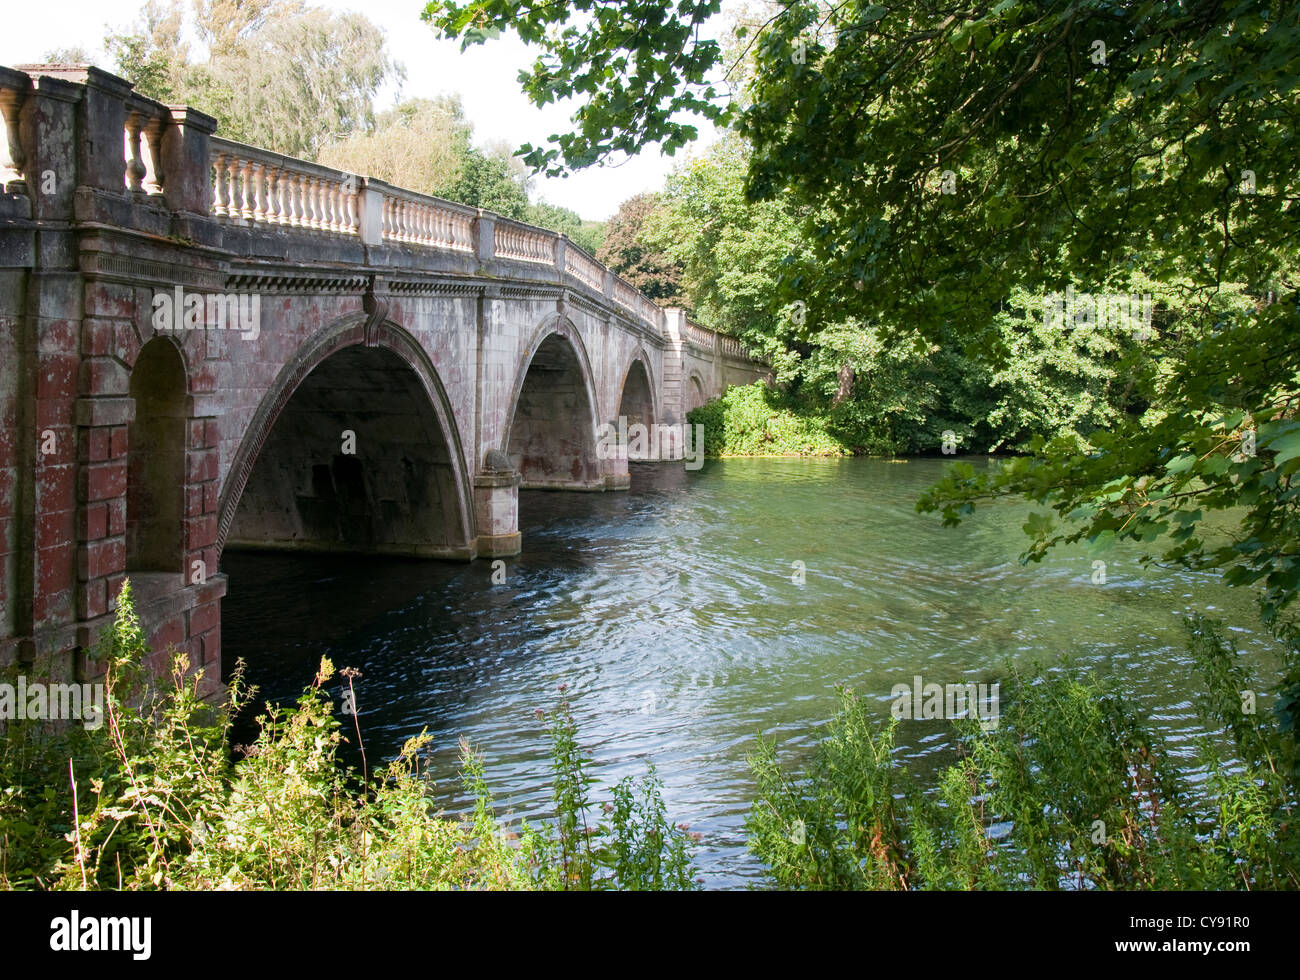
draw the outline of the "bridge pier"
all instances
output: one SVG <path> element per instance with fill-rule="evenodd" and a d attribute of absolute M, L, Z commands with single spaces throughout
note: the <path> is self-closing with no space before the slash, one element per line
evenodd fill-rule
<path fill-rule="evenodd" d="M 474 502 L 478 535 L 476 540 L 478 556 L 484 558 L 511 557 L 521 553 L 521 534 L 518 527 L 518 495 L 520 475 L 509 469 L 482 473 L 474 479 Z"/>

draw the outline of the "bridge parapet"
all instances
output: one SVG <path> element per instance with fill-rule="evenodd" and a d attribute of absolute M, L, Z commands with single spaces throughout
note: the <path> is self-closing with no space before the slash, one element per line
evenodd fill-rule
<path fill-rule="evenodd" d="M 379 179 L 342 171 L 216 136 L 216 120 L 194 109 L 166 105 L 133 92 L 131 82 L 88 65 L 32 64 L 13 69 L 0 66 L 0 184 L 8 193 L 3 217 L 94 222 L 222 247 L 222 231 L 237 228 L 354 242 L 363 246 L 402 245 L 473 259 L 481 268 L 502 260 L 538 270 L 553 269 L 556 278 L 603 300 L 666 339 L 672 339 L 663 308 L 560 234 L 468 206 L 397 187 Z M 690 322 L 684 339 L 703 351 L 719 351 L 730 358 L 748 358 L 740 343 Z"/>

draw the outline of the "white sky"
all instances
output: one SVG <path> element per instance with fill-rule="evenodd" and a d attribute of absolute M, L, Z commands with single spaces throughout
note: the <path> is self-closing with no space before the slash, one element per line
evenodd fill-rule
<path fill-rule="evenodd" d="M 542 146 L 551 134 L 568 130 L 572 108 L 554 104 L 538 109 L 522 94 L 516 79 L 520 69 L 530 64 L 537 52 L 510 35 L 460 53 L 458 42 L 436 40 L 433 30 L 419 19 L 424 0 L 314 0 L 315 5 L 341 10 L 356 8 L 385 31 L 389 53 L 405 65 L 407 77 L 401 96 L 432 96 L 442 92 L 460 93 L 478 145 L 503 139 L 514 148 L 525 142 Z M 0 65 L 38 62 L 52 49 L 81 47 L 94 54 L 100 67 L 112 70 L 112 62 L 102 51 L 106 24 L 117 29 L 135 23 L 141 4 L 136 0 L 49 0 L 43 3 L 9 3 L 3 17 L 5 26 L 0 35 Z M 671 159 L 652 149 L 613 168 L 591 168 L 565 179 L 533 178 L 534 196 L 571 209 L 591 220 L 612 216 L 621 201 L 641 192 L 661 189 L 663 180 L 685 151 Z M 695 146 L 712 141 L 714 131 L 704 120 L 697 120 L 702 139 Z M 389 106 L 397 93 L 382 93 L 379 108 Z"/>

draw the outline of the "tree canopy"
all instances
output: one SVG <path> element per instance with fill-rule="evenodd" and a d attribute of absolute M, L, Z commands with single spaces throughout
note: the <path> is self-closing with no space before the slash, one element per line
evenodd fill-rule
<path fill-rule="evenodd" d="M 646 226 L 662 208 L 658 195 L 648 193 L 633 196 L 621 204 L 618 211 L 607 223 L 604 242 L 595 257 L 619 274 L 633 286 L 662 305 L 683 305 L 681 265 L 649 237 Z"/>
<path fill-rule="evenodd" d="M 1028 522 L 1031 561 L 1062 540 L 1136 538 L 1172 561 L 1224 570 L 1230 582 L 1260 584 L 1266 619 L 1291 602 L 1300 588 L 1300 522 L 1292 479 L 1300 463 L 1300 355 L 1296 261 L 1300 239 L 1294 159 L 1300 73 L 1300 6 L 1259 0 L 1219 3 L 1148 0 L 1004 0 L 957 7 L 932 0 L 879 4 L 801 0 L 766 5 L 722 43 L 708 34 L 717 3 L 664 0 L 519 6 L 500 0 L 441 1 L 427 5 L 424 16 L 442 33 L 480 44 L 491 32 L 512 28 L 542 53 L 520 82 L 538 104 L 573 95 L 584 98 L 570 131 L 524 151 L 530 164 L 555 171 L 659 143 L 670 152 L 691 138 L 690 114 L 731 125 L 750 150 L 742 186 L 746 202 L 777 202 L 800 222 L 799 250 L 785 254 L 769 313 L 798 306 L 808 340 L 851 322 L 925 353 L 937 347 L 1003 371 L 1013 361 L 1017 334 L 1006 329 L 1005 313 L 1019 305 L 1045 325 L 1097 328 L 1096 299 L 1061 317 L 1051 313 L 1053 293 L 1099 298 L 1150 294 L 1149 329 L 1130 330 L 1113 367 L 1128 393 L 1119 413 L 1097 429 L 1035 435 L 1029 456 L 990 474 L 959 465 L 920 504 L 956 522 L 984 498 L 1017 493 L 1057 512 Z M 1237 520 L 1233 534 L 1212 540 L 1199 529 L 1211 510 L 1228 510 Z"/>
<path fill-rule="evenodd" d="M 179 0 L 148 0 L 134 26 L 109 35 L 105 44 L 117 63 L 117 71 L 134 81 L 137 91 L 164 102 L 196 104 L 218 119 L 222 136 L 313 160 L 323 146 L 373 126 L 373 97 L 385 83 L 401 81 L 405 71 L 386 53 L 382 31 L 359 13 L 334 13 L 293 0 L 196 0 L 188 10 Z M 191 22 L 202 46 L 196 53 L 184 38 L 186 24 Z"/>

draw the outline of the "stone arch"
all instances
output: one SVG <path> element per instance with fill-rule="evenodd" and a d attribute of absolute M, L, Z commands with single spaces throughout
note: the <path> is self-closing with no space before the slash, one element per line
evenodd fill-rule
<path fill-rule="evenodd" d="M 364 312 L 345 316 L 311 338 L 282 369 L 259 406 L 237 450 L 220 498 L 217 554 L 231 541 L 270 547 L 457 558 L 472 557 L 474 536 L 471 486 L 452 409 L 434 366 L 416 339 L 391 320 L 367 325 Z M 349 453 L 344 430 L 353 432 L 353 452 Z M 378 461 L 367 469 L 365 459 Z"/>
<path fill-rule="evenodd" d="M 642 348 L 638 348 L 631 357 L 623 373 L 619 392 L 615 423 L 621 430 L 629 433 L 627 451 L 629 460 L 645 460 L 676 457 L 676 442 L 664 447 L 665 453 L 659 452 L 660 432 L 656 424 L 659 420 L 659 406 L 649 360 Z M 621 429 L 625 418 L 626 430 Z"/>
<path fill-rule="evenodd" d="M 628 396 L 628 385 L 634 372 L 639 366 L 644 378 L 646 392 L 649 397 L 649 409 L 647 423 L 660 421 L 662 413 L 659 385 L 655 381 L 651 360 L 644 347 L 639 344 L 628 359 L 620 377 L 620 386 L 616 414 L 620 414 L 624 402 Z"/>
<path fill-rule="evenodd" d="M 133 352 L 127 390 L 134 403 L 134 417 L 127 430 L 127 481 L 125 507 L 126 571 L 182 573 L 185 554 L 184 530 L 187 433 L 190 413 L 189 378 L 181 346 L 170 336 L 156 335 Z"/>
<path fill-rule="evenodd" d="M 521 479 L 521 487 L 582 489 L 604 487 L 596 452 L 597 412 L 597 389 L 586 348 L 574 323 L 562 314 L 554 314 L 535 330 L 516 371 L 516 378 L 502 432 L 503 449 Z"/>

